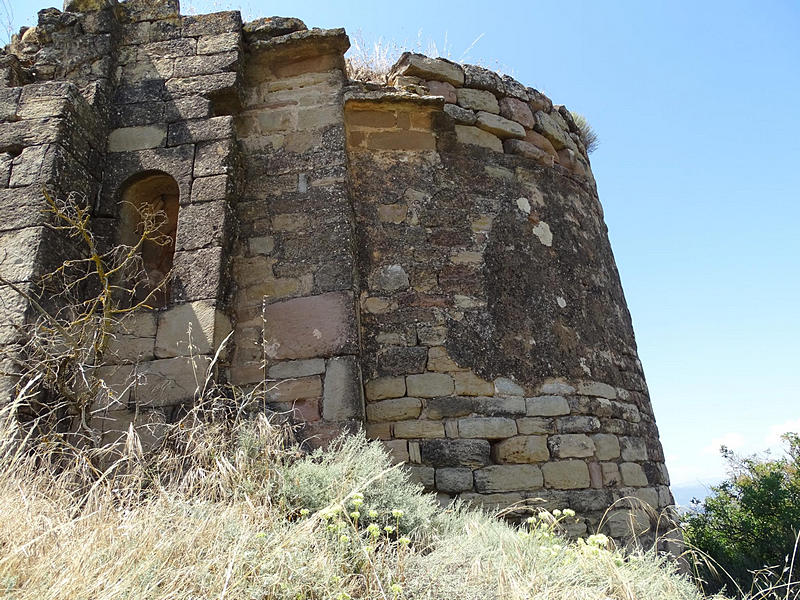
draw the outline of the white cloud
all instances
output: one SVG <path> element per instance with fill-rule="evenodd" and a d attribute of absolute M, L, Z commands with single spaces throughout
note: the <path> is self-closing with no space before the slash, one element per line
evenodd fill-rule
<path fill-rule="evenodd" d="M 780 436 L 787 432 L 800 433 L 800 418 L 792 420 L 776 425 L 772 426 L 764 440 L 765 444 L 772 448 L 778 448 L 782 447 Z"/>
<path fill-rule="evenodd" d="M 710 454 L 719 455 L 721 446 L 726 446 L 729 450 L 740 451 L 746 446 L 746 440 L 744 435 L 738 432 L 728 432 L 721 436 L 712 439 L 709 445 L 703 448 L 703 453 Z"/>

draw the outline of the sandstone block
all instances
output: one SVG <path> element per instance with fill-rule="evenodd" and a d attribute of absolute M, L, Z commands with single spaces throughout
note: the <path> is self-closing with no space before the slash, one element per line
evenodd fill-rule
<path fill-rule="evenodd" d="M 495 461 L 501 463 L 527 463 L 540 462 L 549 460 L 550 454 L 548 448 L 546 436 L 519 435 L 502 441 L 493 446 L 492 455 Z"/>
<path fill-rule="evenodd" d="M 446 82 L 432 80 L 425 82 L 424 86 L 428 89 L 430 95 L 443 97 L 446 103 L 450 103 L 454 104 L 457 102 L 456 89 L 452 84 Z"/>
<path fill-rule="evenodd" d="M 436 149 L 436 138 L 431 132 L 425 131 L 421 131 L 400 130 L 398 131 L 382 131 L 368 134 L 366 141 L 366 147 L 371 149 L 378 150 L 417 151 L 427 151 Z"/>
<path fill-rule="evenodd" d="M 195 203 L 224 200 L 228 197 L 231 192 L 230 188 L 231 184 L 230 178 L 226 175 L 216 175 L 218 176 L 202 177 L 194 179 L 192 183 L 191 194 L 191 202 Z"/>
<path fill-rule="evenodd" d="M 463 108 L 455 104 L 445 104 L 443 110 L 448 115 L 458 124 L 469 125 L 474 125 L 477 120 L 477 116 L 475 112 L 469 109 Z"/>
<path fill-rule="evenodd" d="M 540 489 L 543 484 L 542 472 L 537 465 L 492 465 L 474 471 L 475 488 L 477 492 L 486 493 L 528 490 Z"/>
<path fill-rule="evenodd" d="M 453 379 L 449 374 L 431 373 L 425 373 L 406 376 L 406 381 L 407 393 L 411 396 L 425 398 L 432 398 L 452 395 L 454 391 L 454 383 Z"/>
<path fill-rule="evenodd" d="M 464 73 L 461 67 L 454 63 L 441 59 L 433 59 L 419 54 L 404 52 L 391 71 L 391 75 L 398 75 L 413 76 L 430 80 L 443 81 L 458 87 L 464 85 Z"/>
<path fill-rule="evenodd" d="M 269 357 L 276 360 L 322 357 L 356 352 L 358 337 L 355 324 L 354 303 L 351 294 L 344 292 L 332 292 L 324 294 L 281 301 L 267 305 L 264 311 L 265 326 L 264 332 L 266 351 Z"/>
<path fill-rule="evenodd" d="M 141 406 L 150 407 L 170 406 L 190 402 L 194 399 L 198 390 L 205 380 L 211 361 L 210 356 L 195 356 L 193 357 L 180 357 L 157 360 L 142 364 L 138 373 L 137 384 L 131 391 L 131 400 Z"/>
<path fill-rule="evenodd" d="M 421 484 L 425 489 L 429 490 L 434 487 L 435 477 L 435 473 L 433 468 L 425 466 L 409 465 L 404 467 L 409 476 L 409 480 L 413 483 Z"/>
<path fill-rule="evenodd" d="M 300 400 L 311 399 L 317 399 L 322 397 L 322 379 L 317 375 L 299 378 L 283 380 L 275 382 L 271 382 L 268 386 L 267 398 L 272 402 L 280 402 L 289 403 Z"/>
<path fill-rule="evenodd" d="M 529 129 L 533 129 L 535 123 L 531 109 L 527 103 L 515 98 L 506 97 L 499 100 L 500 115 L 505 118 L 516 122 Z"/>
<path fill-rule="evenodd" d="M 396 204 L 382 205 L 378 206 L 378 216 L 380 221 L 386 223 L 400 224 L 405 221 L 408 211 L 408 206 L 403 203 L 394 203 Z"/>
<path fill-rule="evenodd" d="M 367 423 L 365 426 L 365 431 L 367 438 L 372 439 L 388 440 L 392 438 L 391 429 L 391 422 L 381 422 L 379 423 Z"/>
<path fill-rule="evenodd" d="M 522 435 L 528 435 L 554 433 L 555 429 L 554 423 L 552 419 L 536 417 L 525 418 L 517 419 L 518 432 Z"/>
<path fill-rule="evenodd" d="M 315 375 L 322 375 L 325 371 L 325 363 L 324 359 L 319 358 L 317 359 L 310 359 L 289 361 L 281 362 L 271 366 L 268 371 L 268 376 L 273 379 L 283 379 L 305 377 Z"/>
<path fill-rule="evenodd" d="M 383 444 L 390 456 L 392 461 L 395 464 L 409 461 L 408 444 L 406 440 L 391 440 L 383 442 Z"/>
<path fill-rule="evenodd" d="M 640 536 L 650 528 L 650 518 L 646 511 L 642 510 L 631 510 L 625 509 L 611 511 L 606 515 L 604 532 L 614 538 L 623 539 Z"/>
<path fill-rule="evenodd" d="M 456 372 L 452 375 L 455 382 L 455 395 L 476 396 L 492 396 L 494 392 L 494 388 L 493 383 L 482 379 L 470 371 Z"/>
<path fill-rule="evenodd" d="M 230 320 L 216 307 L 214 301 L 202 300 L 176 306 L 159 314 L 155 346 L 155 355 L 160 358 L 180 356 L 189 356 L 193 354 L 213 354 L 231 330 Z"/>
<path fill-rule="evenodd" d="M 568 402 L 564 397 L 558 396 L 541 396 L 526 399 L 527 416 L 556 416 L 569 414 L 570 410 Z"/>
<path fill-rule="evenodd" d="M 372 401 L 380 400 L 388 398 L 398 398 L 404 396 L 406 391 L 405 377 L 383 377 L 375 379 L 366 382 L 365 389 L 367 400 Z"/>
<path fill-rule="evenodd" d="M 610 385 L 601 382 L 587 381 L 578 382 L 577 393 L 581 395 L 596 396 L 613 400 L 616 398 L 617 394 L 616 388 Z"/>
<path fill-rule="evenodd" d="M 646 444 L 644 438 L 625 436 L 618 439 L 621 447 L 621 456 L 624 461 L 646 461 L 648 458 L 648 453 Z"/>
<path fill-rule="evenodd" d="M 473 438 L 496 439 L 508 438 L 517 434 L 517 429 L 515 421 L 513 419 L 501 417 L 474 417 L 459 419 L 458 424 L 459 435 L 463 438 Z"/>
<path fill-rule="evenodd" d="M 580 458 L 593 456 L 595 451 L 595 446 L 593 441 L 585 434 L 563 434 L 550 436 L 549 441 L 550 448 L 554 456 L 558 458 Z"/>
<path fill-rule="evenodd" d="M 560 127 L 556 119 L 549 114 L 538 110 L 534 115 L 536 123 L 535 130 L 549 140 L 557 151 L 566 148 L 577 150 L 574 142 L 569 136 L 565 128 Z"/>
<path fill-rule="evenodd" d="M 446 439 L 433 439 L 420 441 L 420 460 L 425 464 L 437 467 L 454 467 L 477 468 L 490 463 L 490 445 L 488 441 L 477 439 L 468 440 Z"/>
<path fill-rule="evenodd" d="M 502 141 L 496 136 L 477 127 L 462 125 L 455 125 L 456 138 L 459 143 L 480 146 L 499 152 L 503 151 Z"/>
<path fill-rule="evenodd" d="M 116 129 L 109 134 L 108 141 L 108 152 L 119 152 L 141 150 L 164 146 L 167 136 L 167 129 L 162 126 L 149 125 L 147 126 L 131 127 Z"/>
<path fill-rule="evenodd" d="M 561 461 L 548 462 L 542 465 L 542 470 L 546 486 L 551 488 L 560 489 L 577 489 L 590 487 L 590 479 L 588 467 L 584 461 L 578 460 L 565 460 Z"/>
<path fill-rule="evenodd" d="M 512 416 L 510 417 L 524 416 L 526 413 L 525 399 L 521 397 L 512 396 L 510 397 L 475 397 L 475 412 L 482 415 L 491 416 Z"/>
<path fill-rule="evenodd" d="M 543 166 L 550 167 L 554 166 L 554 157 L 537 147 L 525 141 L 516 139 L 506 139 L 503 144 L 505 152 L 511 154 L 522 156 L 535 161 Z"/>
<path fill-rule="evenodd" d="M 524 141 L 537 147 L 556 159 L 558 158 L 557 152 L 550 141 L 547 138 L 533 130 L 527 130 Z M 569 393 L 574 393 L 574 389 Z"/>
<path fill-rule="evenodd" d="M 525 500 L 526 496 L 523 492 L 492 493 L 490 494 L 482 493 L 465 492 L 460 495 L 460 499 L 471 506 L 487 511 L 495 512 L 501 510 Z"/>
<path fill-rule="evenodd" d="M 477 119 L 476 123 L 478 127 L 495 135 L 502 139 L 513 138 L 520 139 L 525 137 L 525 129 L 520 124 L 498 115 L 483 111 L 477 112 Z"/>
<path fill-rule="evenodd" d="M 473 88 L 490 91 L 494 95 L 499 96 L 504 94 L 504 87 L 501 77 L 495 72 L 484 67 L 469 64 L 465 64 L 463 67 L 465 77 L 464 84 L 467 88 Z"/>
<path fill-rule="evenodd" d="M 194 163 L 194 177 L 204 177 L 231 173 L 233 169 L 233 154 L 234 144 L 229 140 L 206 142 L 197 145 Z"/>
<path fill-rule="evenodd" d="M 436 469 L 435 476 L 436 489 L 441 492 L 454 494 L 473 489 L 473 473 L 471 469 L 459 468 L 440 468 Z"/>
<path fill-rule="evenodd" d="M 496 97 L 490 91 L 466 88 L 457 89 L 457 102 L 460 107 L 477 111 L 483 111 L 495 114 L 499 114 L 500 110 Z"/>
<path fill-rule="evenodd" d="M 366 408 L 367 420 L 371 422 L 394 421 L 417 419 L 421 413 L 422 405 L 421 399 L 415 398 L 401 397 L 403 398 L 395 398 L 369 403 Z"/>
<path fill-rule="evenodd" d="M 459 417 L 468 415 L 474 412 L 476 404 L 475 399 L 471 397 L 464 397 L 446 396 L 427 399 L 425 403 L 425 416 L 429 419 L 437 419 Z"/>
<path fill-rule="evenodd" d="M 328 360 L 324 382 L 323 405 L 323 418 L 328 421 L 363 420 L 364 416 L 364 406 L 359 365 L 355 356 L 340 356 Z"/>
<path fill-rule="evenodd" d="M 30 227 L 24 229 L 7 232 L 0 235 L 0 246 L 4 251 L 0 256 L 0 277 L 11 283 L 20 283 L 32 279 L 35 272 L 35 261 L 43 236 L 43 227 Z"/>
<path fill-rule="evenodd" d="M 397 264 L 383 266 L 373 272 L 370 278 L 370 285 L 371 289 L 387 292 L 391 293 L 409 287 L 409 277 L 401 265 Z"/>
<path fill-rule="evenodd" d="M 620 442 L 616 435 L 602 434 L 593 434 L 591 437 L 595 445 L 595 456 L 600 460 L 611 460 L 620 457 Z"/>
<path fill-rule="evenodd" d="M 618 465 L 615 463 L 600 463 L 602 472 L 603 484 L 604 487 L 615 487 L 620 485 L 622 481 Z"/>
<path fill-rule="evenodd" d="M 648 485 L 648 481 L 642 466 L 636 463 L 630 462 L 619 463 L 619 469 L 624 485 L 634 487 L 640 487 Z"/>
<path fill-rule="evenodd" d="M 168 134 L 168 145 L 171 146 L 230 138 L 234 137 L 233 124 L 233 118 L 230 116 L 221 116 L 191 121 L 183 121 L 169 125 Z"/>
<path fill-rule="evenodd" d="M 442 438 L 445 436 L 444 425 L 439 421 L 414 420 L 396 422 L 394 426 L 394 434 L 396 438 Z"/>
<path fill-rule="evenodd" d="M 568 416 L 556 418 L 556 427 L 559 433 L 592 433 L 600 430 L 600 422 L 598 418 L 593 416 L 586 416 L 578 415 L 576 416 Z"/>

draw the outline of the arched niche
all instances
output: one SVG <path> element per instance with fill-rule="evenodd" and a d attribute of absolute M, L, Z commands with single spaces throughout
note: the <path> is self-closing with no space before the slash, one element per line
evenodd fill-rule
<path fill-rule="evenodd" d="M 170 286 L 166 283 L 162 284 L 173 265 L 179 206 L 179 187 L 177 182 L 172 176 L 160 171 L 146 171 L 129 178 L 121 187 L 120 206 L 119 240 L 121 244 L 133 246 L 141 239 L 145 214 L 157 215 L 158 228 L 156 232 L 157 240 L 145 240 L 140 248 L 144 279 L 136 286 L 135 299 L 140 301 L 159 286 L 161 286 L 148 303 L 155 308 L 164 308 L 170 302 Z"/>

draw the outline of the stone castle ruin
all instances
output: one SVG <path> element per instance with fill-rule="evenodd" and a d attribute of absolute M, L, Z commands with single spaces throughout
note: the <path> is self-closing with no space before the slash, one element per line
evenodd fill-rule
<path fill-rule="evenodd" d="M 0 345 L 8 367 L 20 325 L 32 317 L 29 302 L 12 288 L 34 289 L 37 279 L 64 258 L 64 245 L 41 210 L 43 186 L 62 197 L 74 191 L 91 200 L 95 235 L 124 244 L 137 229 L 135 206 L 164 210 L 169 244 L 141 248 L 144 267 L 154 278 L 170 272 L 169 286 L 113 340 L 99 373 L 118 393 L 103 422 L 104 433 L 165 419 L 194 399 L 197 372 L 203 372 L 222 341 L 231 334 L 214 377 L 242 388 L 272 381 L 268 405 L 303 423 L 302 437 L 318 444 L 361 426 L 428 488 L 488 506 L 508 506 L 531 497 L 577 511 L 591 529 L 616 499 L 633 496 L 659 510 L 673 503 L 654 417 L 585 147 L 571 113 L 539 92 L 484 68 L 404 53 L 385 85 L 349 81 L 343 55 L 350 45 L 344 29 L 309 29 L 297 19 L 260 19 L 243 24 L 238 11 L 182 17 L 176 0 L 68 0 L 64 10 L 41 10 L 38 25 L 22 31 L 0 57 L 0 278 Z M 623 506 L 608 515 L 611 529 L 625 527 L 629 512 Z M 14 379 L 7 370 L 0 383 L 5 398 L 14 393 Z"/>

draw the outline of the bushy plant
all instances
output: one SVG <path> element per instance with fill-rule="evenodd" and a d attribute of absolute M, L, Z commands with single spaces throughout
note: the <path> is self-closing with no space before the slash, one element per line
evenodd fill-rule
<path fill-rule="evenodd" d="M 787 448 L 786 456 L 778 458 L 752 456 L 741 458 L 723 446 L 722 453 L 729 466 L 730 476 L 726 481 L 712 488 L 712 494 L 703 501 L 695 503 L 695 510 L 685 518 L 685 531 L 687 541 L 708 559 L 698 561 L 698 574 L 710 590 L 728 589 L 741 595 L 750 594 L 756 597 L 800 598 L 800 583 L 792 566 L 798 558 L 798 537 L 800 533 L 800 436 L 788 433 L 784 438 Z"/>
<path fill-rule="evenodd" d="M 597 134 L 584 115 L 576 112 L 572 112 L 573 119 L 580 132 L 581 139 L 588 154 L 595 151 L 599 145 L 599 140 Z"/>

